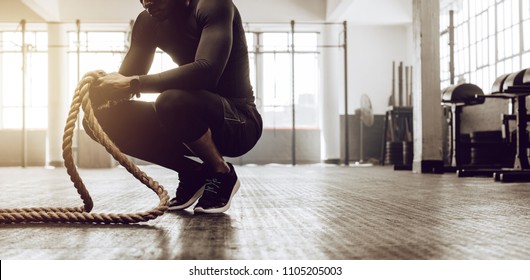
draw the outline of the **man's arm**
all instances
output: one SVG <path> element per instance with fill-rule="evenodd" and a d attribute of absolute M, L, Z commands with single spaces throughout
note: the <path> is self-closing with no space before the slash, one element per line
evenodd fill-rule
<path fill-rule="evenodd" d="M 204 0 L 199 2 L 198 7 L 198 20 L 202 25 L 202 33 L 196 54 L 194 62 L 154 75 L 140 76 L 141 86 L 142 92 L 161 92 L 167 89 L 176 88 L 184 88 L 203 89 L 214 90 L 223 72 L 229 57 L 232 46 L 232 38 L 233 34 L 232 25 L 234 14 L 233 4 L 231 0 Z"/>
<path fill-rule="evenodd" d="M 144 10 L 137 18 L 133 27 L 131 45 L 121 65 L 118 73 L 111 73 L 98 79 L 92 89 L 95 92 L 106 95 L 100 97 L 104 100 L 119 100 L 129 98 L 133 95 L 139 95 L 141 88 L 139 79 L 139 75 L 143 75 L 147 74 L 152 63 L 156 49 L 154 42 L 154 38 L 151 38 L 152 34 L 152 21 L 145 17 L 150 17 Z"/>
<path fill-rule="evenodd" d="M 144 10 L 137 18 L 133 27 L 130 47 L 123 61 L 119 70 L 119 73 L 125 76 L 142 75 L 147 74 L 154 58 L 156 48 L 153 37 L 151 39 L 153 29 L 149 26 L 150 22 L 145 17 L 150 17 Z"/>

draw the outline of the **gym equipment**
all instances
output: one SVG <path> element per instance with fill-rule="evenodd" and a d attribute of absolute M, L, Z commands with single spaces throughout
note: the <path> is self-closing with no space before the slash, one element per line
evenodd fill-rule
<path fill-rule="evenodd" d="M 466 161 L 464 159 L 463 147 L 464 143 L 461 136 L 460 118 L 463 106 L 469 106 L 483 104 L 485 101 L 484 93 L 478 86 L 468 83 L 464 83 L 466 84 L 454 85 L 446 88 L 442 90 L 442 106 L 450 110 L 450 124 L 451 129 L 450 138 L 450 159 L 449 166 L 444 167 L 444 171 L 453 172 L 462 167 Z"/>
<path fill-rule="evenodd" d="M 389 108 L 385 115 L 385 121 L 380 161 L 382 165 L 388 164 L 394 166 L 394 170 L 412 170 L 413 151 L 412 124 L 412 66 L 404 66 L 402 61 L 398 63 L 397 70 L 398 77 L 396 93 L 396 62 L 392 63 L 392 91 L 388 102 Z"/>
<path fill-rule="evenodd" d="M 365 164 L 364 161 L 364 126 L 369 127 L 373 126 L 374 122 L 374 118 L 371 100 L 367 94 L 362 94 L 360 102 L 361 102 L 361 106 L 359 110 L 360 114 L 360 136 L 359 145 L 360 157 L 359 162 L 356 162 L 356 165 Z"/>
<path fill-rule="evenodd" d="M 143 172 L 124 155 L 119 150 L 108 137 L 95 118 L 89 95 L 89 90 L 92 83 L 100 77 L 106 74 L 102 71 L 94 71 L 86 73 L 77 86 L 69 112 L 63 138 L 63 158 L 70 178 L 82 199 L 84 204 L 82 207 L 64 208 L 53 207 L 45 208 L 32 208 L 0 209 L 0 224 L 21 223 L 79 223 L 102 224 L 128 224 L 148 221 L 164 214 L 168 207 L 169 197 L 166 190 L 149 176 Z M 72 154 L 72 140 L 75 127 L 81 106 L 91 129 L 101 145 L 128 171 L 136 178 L 158 195 L 160 202 L 156 207 L 148 211 L 138 213 L 124 214 L 89 213 L 93 207 L 93 202 L 76 168 Z"/>
<path fill-rule="evenodd" d="M 492 87 L 492 94 L 484 97 L 489 98 L 495 98 L 510 99 L 514 108 L 514 115 L 503 115 L 503 121 L 504 135 L 510 135 L 507 123 L 510 120 L 516 120 L 515 136 L 516 152 L 512 168 L 488 169 L 471 170 L 467 169 L 458 170 L 458 177 L 479 176 L 493 176 L 495 181 L 506 182 L 530 182 L 530 166 L 528 158 L 528 138 L 527 125 L 530 120 L 527 113 L 526 102 L 526 97 L 530 95 L 530 68 L 524 70 L 501 76 L 497 78 Z"/>
<path fill-rule="evenodd" d="M 408 153 L 412 153 L 411 143 L 404 144 L 404 142 L 413 142 L 413 126 L 412 128 L 413 116 L 412 107 L 397 107 L 391 106 L 385 115 L 385 121 L 382 145 L 381 160 L 382 165 L 389 164 L 394 164 L 394 170 L 412 170 L 412 154 L 404 156 L 404 150 L 403 145 L 407 145 L 406 149 Z M 404 164 L 404 159 L 410 159 L 410 163 Z"/>

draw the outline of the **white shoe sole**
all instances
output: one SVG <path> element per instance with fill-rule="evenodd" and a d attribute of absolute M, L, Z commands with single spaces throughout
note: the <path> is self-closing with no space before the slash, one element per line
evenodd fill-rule
<path fill-rule="evenodd" d="M 194 212 L 198 213 L 213 214 L 222 213 L 226 211 L 230 208 L 232 197 L 236 194 L 240 187 L 240 183 L 239 179 L 238 179 L 235 184 L 230 196 L 228 203 L 223 207 L 219 208 L 205 209 L 199 206 L 194 208 Z"/>
<path fill-rule="evenodd" d="M 196 192 L 192 198 L 185 203 L 180 205 L 174 206 L 169 206 L 168 209 L 169 211 L 182 210 L 187 208 L 197 201 L 202 195 L 204 191 L 204 186 L 203 186 Z"/>

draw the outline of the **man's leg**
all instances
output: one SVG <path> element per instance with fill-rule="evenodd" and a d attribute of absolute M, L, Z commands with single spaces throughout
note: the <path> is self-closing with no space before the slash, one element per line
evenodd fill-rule
<path fill-rule="evenodd" d="M 108 109 L 95 110 L 95 115 L 103 129 L 120 150 L 129 155 L 179 172 L 198 171 L 202 166 L 185 155 L 193 155 L 187 147 L 175 141 L 160 123 L 154 109 L 153 103 L 134 101 L 120 103 Z M 83 124 L 89 136 L 95 138 L 84 119 Z"/>
<path fill-rule="evenodd" d="M 195 208 L 195 212 L 218 213 L 226 211 L 230 206 L 230 200 L 239 188 L 239 181 L 232 165 L 224 161 L 212 136 L 212 130 L 222 130 L 224 122 L 224 111 L 222 99 L 216 94 L 205 91 L 190 92 L 182 90 L 168 90 L 160 95 L 155 104 L 156 111 L 162 124 L 203 161 L 206 169 L 205 178 L 204 193 Z M 174 200 L 179 200 L 178 195 Z"/>
<path fill-rule="evenodd" d="M 218 150 L 213 140 L 211 130 L 208 128 L 206 132 L 198 139 L 192 142 L 186 143 L 185 144 L 192 151 L 207 164 L 211 171 L 219 173 L 228 173 L 230 170 L 230 168 Z"/>

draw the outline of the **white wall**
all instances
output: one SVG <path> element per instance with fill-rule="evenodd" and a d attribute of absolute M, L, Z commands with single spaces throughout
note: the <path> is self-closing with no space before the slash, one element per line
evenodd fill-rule
<path fill-rule="evenodd" d="M 392 61 L 398 62 L 403 61 L 405 65 L 411 65 L 412 49 L 412 33 L 411 29 L 412 17 L 412 0 L 330 0 L 328 4 L 328 21 L 348 21 L 348 75 L 349 113 L 360 107 L 360 95 L 367 94 L 371 99 L 375 114 L 384 114 L 388 106 L 388 102 L 392 89 Z M 340 104 L 341 113 L 343 113 L 344 104 Z M 338 68 L 340 62 L 336 62 Z"/>
<path fill-rule="evenodd" d="M 349 67 L 349 107 L 352 111 L 360 107 L 360 95 L 367 94 L 371 99 L 373 108 L 375 114 L 384 114 L 388 107 L 388 101 L 391 94 L 392 86 L 392 61 L 403 61 L 405 65 L 410 64 L 409 55 L 410 52 L 408 48 L 409 28 L 403 25 L 399 26 L 387 26 L 357 25 L 349 24 L 348 41 L 349 55 L 348 59 Z"/>
<path fill-rule="evenodd" d="M 20 20 L 25 19 L 28 21 L 39 21 L 43 19 L 36 13 L 30 9 L 24 4 L 19 0 L 0 0 L 0 22 L 20 22 Z"/>
<path fill-rule="evenodd" d="M 233 0 L 240 12 L 244 22 L 288 22 L 292 20 L 301 21 L 324 21 L 326 17 L 326 0 Z"/>
<path fill-rule="evenodd" d="M 369 25 L 397 25 L 410 24 L 412 21 L 412 1 L 410 0 L 342 0 L 342 2 L 352 2 L 345 11 L 349 22 L 356 24 Z"/>
<path fill-rule="evenodd" d="M 61 21 L 74 22 L 79 19 L 83 22 L 127 22 L 132 19 L 136 18 L 137 14 L 142 10 L 141 4 L 136 0 L 93 0 L 91 1 L 81 0 L 0 0 L 0 22 L 17 22 L 22 19 L 26 19 L 30 22 Z M 275 21 L 287 22 L 293 19 L 299 21 L 324 21 L 326 17 L 326 0 L 233 0 L 242 13 L 244 21 Z"/>
<path fill-rule="evenodd" d="M 23 151 L 22 142 L 23 136 L 21 130 L 13 129 L 0 130 L 0 139 L 1 143 L 0 148 L 0 166 L 21 166 L 23 161 Z M 26 162 L 27 166 L 41 166 L 45 165 L 46 155 L 46 131 L 42 130 L 32 130 L 27 130 L 27 140 L 25 149 L 27 155 Z"/>

